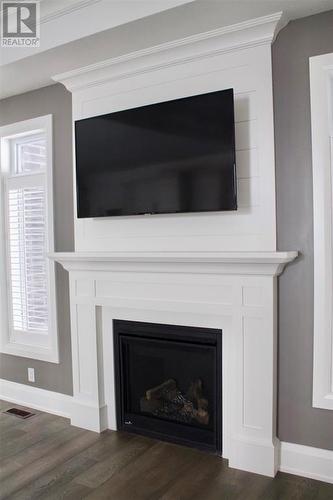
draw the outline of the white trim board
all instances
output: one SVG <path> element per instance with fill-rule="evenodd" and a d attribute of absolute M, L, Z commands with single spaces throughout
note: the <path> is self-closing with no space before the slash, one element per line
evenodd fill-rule
<path fill-rule="evenodd" d="M 333 451 L 295 444 L 293 443 L 281 442 L 280 466 L 279 471 L 301 476 L 333 484 Z"/>
<path fill-rule="evenodd" d="M 312 135 L 313 192 L 314 236 L 314 335 L 313 380 L 313 407 L 333 410 L 333 256 L 333 115 L 333 53 L 310 58 L 311 121 Z"/>
<path fill-rule="evenodd" d="M 315 448 L 291 443 L 281 442 L 279 471 L 318 480 L 333 484 L 333 451 Z M 71 418 L 75 409 L 75 402 L 73 397 L 68 395 L 58 393 L 2 379 L 0 379 L 0 399 L 20 405 L 68 418 Z"/>

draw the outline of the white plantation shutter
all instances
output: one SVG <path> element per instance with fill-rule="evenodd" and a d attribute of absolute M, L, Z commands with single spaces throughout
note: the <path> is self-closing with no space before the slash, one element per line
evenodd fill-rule
<path fill-rule="evenodd" d="M 47 278 L 45 256 L 46 243 L 45 238 L 45 191 L 43 185 L 30 188 L 8 189 L 9 246 L 11 295 L 13 326 L 14 330 L 47 332 L 48 324 Z"/>
<path fill-rule="evenodd" d="M 37 136 L 32 135 L 19 139 L 13 139 L 11 144 L 12 158 L 10 172 L 7 179 L 6 186 L 8 249 L 8 267 L 10 295 L 10 317 L 12 329 L 16 332 L 23 332 L 35 334 L 39 337 L 39 344 L 43 345 L 42 335 L 47 335 L 49 326 L 49 310 L 48 277 L 46 257 L 47 247 L 47 237 L 46 168 L 46 139 L 41 133 Z"/>

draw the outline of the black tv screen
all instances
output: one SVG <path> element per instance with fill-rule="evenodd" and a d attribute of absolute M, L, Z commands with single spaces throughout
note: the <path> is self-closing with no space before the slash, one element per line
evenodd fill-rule
<path fill-rule="evenodd" d="M 165 102 L 75 121 L 77 194 L 77 212 L 79 218 L 171 213 L 199 212 L 233 210 L 237 209 L 235 156 L 234 109 L 233 90 L 229 89 Z"/>

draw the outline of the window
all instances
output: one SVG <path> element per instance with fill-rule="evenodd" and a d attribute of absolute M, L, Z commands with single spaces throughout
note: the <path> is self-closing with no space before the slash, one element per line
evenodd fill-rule
<path fill-rule="evenodd" d="M 313 177 L 314 235 L 314 357 L 313 380 L 313 406 L 318 408 L 333 409 L 333 53 L 310 58 L 311 114 L 312 141 Z"/>
<path fill-rule="evenodd" d="M 52 174 L 52 116 L 47 116 L 7 126 L 1 128 L 1 174 L 2 188 L 1 192 L 2 252 L 1 286 L 2 290 L 1 301 L 1 323 L 3 327 L 2 344 L 2 352 L 54 362 L 58 362 L 58 353 L 56 319 L 54 263 L 47 258 L 47 253 L 54 250 L 53 237 Z"/>

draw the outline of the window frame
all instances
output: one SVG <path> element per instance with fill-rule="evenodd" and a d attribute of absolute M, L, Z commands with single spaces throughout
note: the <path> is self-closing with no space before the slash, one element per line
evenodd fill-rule
<path fill-rule="evenodd" d="M 14 332 L 11 323 L 11 301 L 9 271 L 8 263 L 9 255 L 8 246 L 9 242 L 6 200 L 6 184 L 10 172 L 13 150 L 13 140 L 40 133 L 46 135 L 47 162 L 45 172 L 33 174 L 17 174 L 10 179 L 42 175 L 45 183 L 46 203 L 46 228 L 47 253 L 54 252 L 54 228 L 53 205 L 53 170 L 52 115 L 46 115 L 0 127 L 0 156 L 1 160 L 0 171 L 1 184 L 0 189 L 0 276 L 1 280 L 0 295 L 0 349 L 2 353 L 8 354 L 55 363 L 59 363 L 58 333 L 57 322 L 55 267 L 54 261 L 47 259 L 46 265 L 48 277 L 49 325 L 47 335 L 47 342 L 42 345 L 38 341 L 39 337 L 34 334 L 24 333 L 20 335 Z"/>
<path fill-rule="evenodd" d="M 314 247 L 314 342 L 313 365 L 313 407 L 333 410 L 333 53 L 310 57 L 310 90 L 311 112 L 312 152 L 313 180 Z"/>

